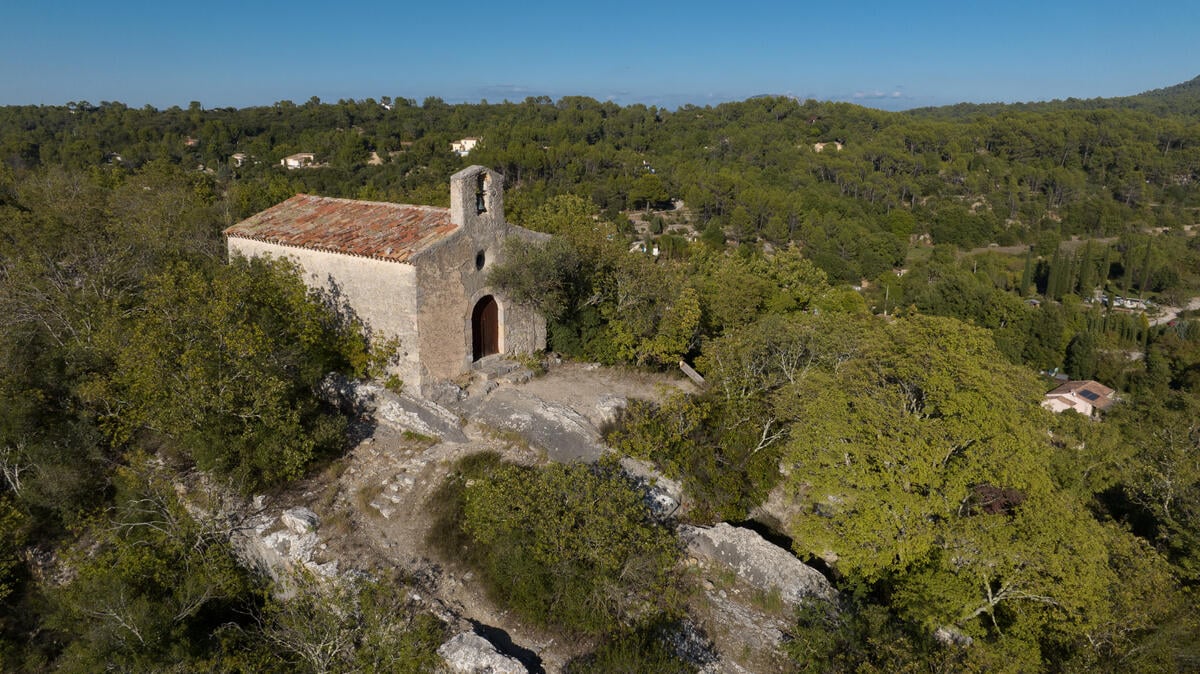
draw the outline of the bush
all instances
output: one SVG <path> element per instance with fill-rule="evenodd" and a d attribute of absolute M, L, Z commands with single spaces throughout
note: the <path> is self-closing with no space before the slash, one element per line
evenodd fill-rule
<path fill-rule="evenodd" d="M 491 595 L 532 623 L 584 634 L 598 634 L 612 631 L 622 625 L 639 625 L 674 610 L 677 598 L 673 569 L 680 555 L 673 534 L 653 522 L 641 496 L 616 465 L 554 464 L 538 469 L 498 462 L 494 456 L 467 459 L 442 493 L 443 524 L 452 519 L 455 529 L 439 539 L 452 555 L 467 553 L 465 558 L 479 570 Z"/>
<path fill-rule="evenodd" d="M 291 668 L 311 672 L 345 671 L 412 673 L 435 671 L 441 660 L 435 651 L 447 636 L 445 626 L 434 616 L 421 610 L 410 598 L 411 590 L 405 584 L 351 577 L 331 581 L 300 572 L 288 580 L 296 595 L 288 599 L 272 598 L 264 608 L 261 627 L 255 647 L 263 649 L 255 666 L 281 672 Z"/>
<path fill-rule="evenodd" d="M 593 652 L 569 661 L 563 670 L 568 674 L 610 674 L 615 672 L 625 674 L 687 674 L 697 671 L 696 667 L 679 657 L 665 640 L 666 635 L 662 629 L 645 629 L 632 632 L 623 632 L 610 637 L 600 644 Z"/>
<path fill-rule="evenodd" d="M 607 436 L 607 443 L 629 455 L 650 461 L 669 477 L 682 481 L 689 501 L 689 517 L 698 522 L 744 519 L 751 510 L 762 502 L 778 480 L 778 453 L 773 446 L 759 450 L 758 443 L 763 437 L 757 428 L 747 426 L 746 421 L 758 418 L 762 413 L 736 401 L 722 401 L 709 396 L 695 397 L 676 393 L 661 404 L 631 400 L 618 427 Z"/>

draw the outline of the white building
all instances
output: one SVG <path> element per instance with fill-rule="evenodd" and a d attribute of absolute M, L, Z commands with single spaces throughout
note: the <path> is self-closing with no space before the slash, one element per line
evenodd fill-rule
<path fill-rule="evenodd" d="M 463 157 L 467 156 L 476 146 L 482 139 L 475 137 L 468 137 L 452 142 L 451 145 L 451 151 Z"/>
<path fill-rule="evenodd" d="M 541 240 L 547 236 L 507 223 L 503 213 L 503 176 L 480 166 L 472 166 L 451 177 L 451 207 L 446 208 L 297 195 L 225 230 L 229 255 L 287 257 L 300 265 L 306 283 L 341 298 L 376 336 L 401 341 L 397 362 L 390 371 L 404 380 L 407 389 L 424 393 L 432 383 L 456 377 L 481 358 L 498 353 L 530 353 L 545 347 L 546 329 L 544 318 L 529 308 L 510 301 L 488 283 L 488 270 L 503 257 L 503 241 L 510 236 Z"/>
<path fill-rule="evenodd" d="M 315 157 L 314 153 L 297 153 L 281 159 L 281 165 L 291 170 L 308 167 L 312 166 L 315 162 Z"/>

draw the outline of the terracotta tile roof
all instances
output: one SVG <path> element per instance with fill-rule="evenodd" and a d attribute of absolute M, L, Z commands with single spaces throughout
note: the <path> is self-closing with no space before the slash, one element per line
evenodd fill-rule
<path fill-rule="evenodd" d="M 1073 394 L 1089 402 L 1092 406 L 1102 410 L 1108 409 L 1115 401 L 1115 390 L 1092 380 L 1072 380 L 1063 384 L 1046 394 L 1048 396 L 1067 396 Z"/>
<path fill-rule="evenodd" d="M 403 262 L 454 232 L 458 227 L 450 222 L 450 210 L 445 208 L 352 200 L 300 194 L 225 229 L 225 235 L 296 247 Z"/>

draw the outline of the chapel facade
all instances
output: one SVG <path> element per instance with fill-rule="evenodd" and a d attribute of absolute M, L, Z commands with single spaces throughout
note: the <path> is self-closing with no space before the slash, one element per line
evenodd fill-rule
<path fill-rule="evenodd" d="M 529 353 L 545 348 L 546 328 L 544 318 L 534 310 L 510 301 L 486 281 L 490 268 L 503 260 L 503 241 L 511 235 L 539 241 L 544 235 L 507 223 L 503 209 L 503 176 L 482 166 L 472 166 L 450 177 L 450 208 L 340 199 L 300 194 L 225 229 L 229 255 L 286 257 L 300 265 L 307 286 L 326 290 L 349 307 L 377 337 L 400 339 L 400 354 L 389 372 L 403 379 L 407 390 L 425 393 L 433 382 L 450 379 L 468 370 L 475 361 L 493 354 Z"/>

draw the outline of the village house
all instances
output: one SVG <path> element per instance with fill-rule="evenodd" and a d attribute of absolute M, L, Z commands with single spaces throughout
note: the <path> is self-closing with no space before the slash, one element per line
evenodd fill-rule
<path fill-rule="evenodd" d="M 1080 414 L 1090 417 L 1097 416 L 1099 412 L 1107 410 L 1116 402 L 1115 391 L 1104 385 L 1092 380 L 1069 380 L 1046 394 L 1041 404 L 1045 408 L 1057 413 L 1073 410 Z"/>
<path fill-rule="evenodd" d="M 315 162 L 315 157 L 314 153 L 298 153 L 282 158 L 280 164 L 290 170 L 308 167 L 312 166 Z"/>
<path fill-rule="evenodd" d="M 475 137 L 469 137 L 451 142 L 451 151 L 462 157 L 467 156 L 476 146 L 482 139 Z"/>
<path fill-rule="evenodd" d="M 545 348 L 546 325 L 542 316 L 529 308 L 511 302 L 488 283 L 488 270 L 503 259 L 503 241 L 511 235 L 539 241 L 547 236 L 507 223 L 503 212 L 503 176 L 480 166 L 472 166 L 450 177 L 451 207 L 445 208 L 298 195 L 225 229 L 229 255 L 286 257 L 298 263 L 308 286 L 328 290 L 346 303 L 377 337 L 400 340 L 399 360 L 390 371 L 404 380 L 406 389 L 424 394 L 434 382 L 450 379 L 470 369 L 473 362 L 493 354 L 530 353 Z"/>

